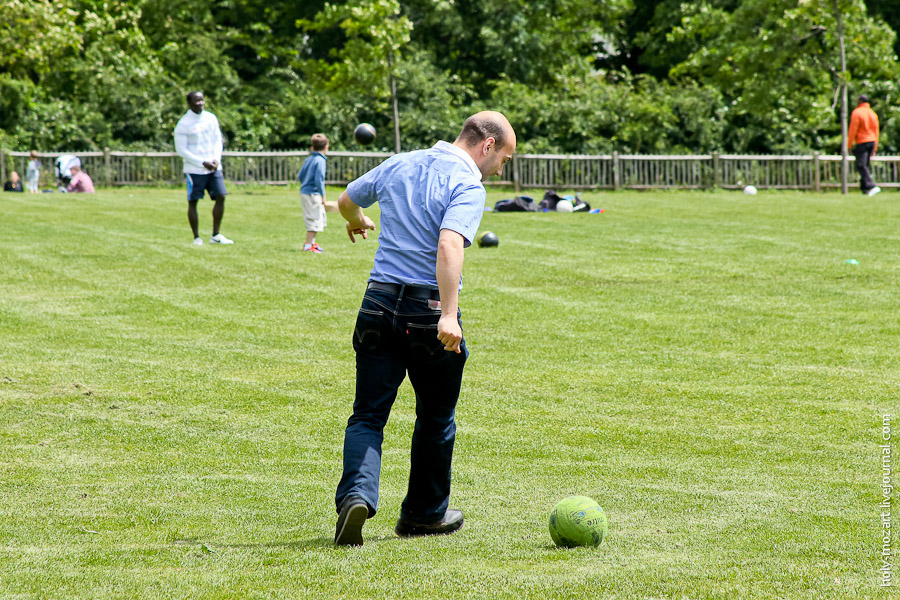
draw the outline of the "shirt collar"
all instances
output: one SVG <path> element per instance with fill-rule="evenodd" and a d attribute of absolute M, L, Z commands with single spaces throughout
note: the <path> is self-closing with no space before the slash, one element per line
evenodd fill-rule
<path fill-rule="evenodd" d="M 432 147 L 453 154 L 463 159 L 475 175 L 481 179 L 482 177 L 482 173 L 470 155 L 462 149 L 446 141 L 439 141 Z"/>

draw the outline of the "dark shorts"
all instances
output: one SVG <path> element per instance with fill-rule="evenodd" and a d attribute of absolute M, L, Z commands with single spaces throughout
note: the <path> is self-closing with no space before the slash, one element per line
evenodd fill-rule
<path fill-rule="evenodd" d="M 216 172 L 207 174 L 193 174 L 185 173 L 187 188 L 188 202 L 195 202 L 203 198 L 205 191 L 208 191 L 210 198 L 225 197 L 227 194 L 223 175 L 221 170 Z"/>

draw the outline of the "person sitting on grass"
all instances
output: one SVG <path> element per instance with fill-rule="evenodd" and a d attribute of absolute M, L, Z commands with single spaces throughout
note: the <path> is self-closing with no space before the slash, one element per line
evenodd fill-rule
<path fill-rule="evenodd" d="M 92 179 L 82 170 L 80 166 L 72 166 L 71 168 L 72 177 L 67 187 L 67 191 L 71 193 L 94 193 L 95 191 Z"/>
<path fill-rule="evenodd" d="M 22 183 L 17 172 L 13 170 L 10 174 L 10 180 L 4 183 L 3 190 L 5 192 L 22 192 L 24 191 Z"/>

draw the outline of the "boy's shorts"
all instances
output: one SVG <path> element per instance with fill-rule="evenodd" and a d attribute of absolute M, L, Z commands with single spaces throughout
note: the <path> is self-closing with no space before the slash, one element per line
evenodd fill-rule
<path fill-rule="evenodd" d="M 218 170 L 213 173 L 205 174 L 197 174 L 185 173 L 187 185 L 187 194 L 189 202 L 195 202 L 203 198 L 204 192 L 208 190 L 210 198 L 223 197 L 227 195 L 227 192 L 222 171 Z"/>
<path fill-rule="evenodd" d="M 306 231 L 321 232 L 324 230 L 326 223 L 326 214 L 322 195 L 317 193 L 311 194 L 300 193 L 302 207 Z"/>

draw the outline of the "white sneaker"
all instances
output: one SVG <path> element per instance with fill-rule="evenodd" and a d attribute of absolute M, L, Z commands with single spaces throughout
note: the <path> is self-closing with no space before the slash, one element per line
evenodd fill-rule
<path fill-rule="evenodd" d="M 203 245 L 203 241 L 202 238 L 198 237 L 197 237 L 193 239 L 193 245 L 199 246 Z"/>
<path fill-rule="evenodd" d="M 209 240 L 211 244 L 233 244 L 234 242 L 220 233 L 213 236 Z"/>
<path fill-rule="evenodd" d="M 881 192 L 881 188 L 876 186 L 872 188 L 867 192 L 867 196 L 871 197 Z"/>

